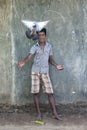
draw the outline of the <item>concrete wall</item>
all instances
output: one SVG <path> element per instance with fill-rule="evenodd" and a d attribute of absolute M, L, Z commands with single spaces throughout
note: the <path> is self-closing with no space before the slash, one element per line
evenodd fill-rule
<path fill-rule="evenodd" d="M 12 14 L 11 7 L 12 3 L 11 0 L 0 0 L 0 103 L 11 103 L 12 86 L 12 57 L 11 53 L 12 49 L 11 40 L 11 22 Z"/>
<path fill-rule="evenodd" d="M 55 96 L 56 100 L 56 103 L 74 103 L 78 101 L 86 101 L 87 99 L 87 54 L 86 52 L 87 46 L 87 1 L 85 0 L 29 0 L 1 0 L 0 3 L 0 12 L 3 11 L 0 14 L 1 19 L 0 23 L 0 27 L 2 31 L 0 35 L 0 47 L 1 45 L 0 54 L 0 75 L 2 75 L 0 79 L 0 89 L 3 91 L 0 91 L 0 102 L 8 102 L 20 104 L 31 103 L 32 101 L 32 94 L 30 94 L 30 89 L 31 85 L 30 80 L 30 73 L 31 67 L 33 60 L 29 63 L 24 66 L 22 70 L 19 70 L 17 66 L 17 62 L 23 59 L 28 53 L 30 48 L 30 47 L 35 43 L 30 40 L 26 38 L 25 33 L 26 28 L 22 25 L 21 20 L 22 19 L 27 19 L 40 21 L 45 20 L 50 20 L 50 22 L 47 27 L 48 33 L 48 35 L 47 40 L 50 41 L 53 47 L 54 57 L 55 61 L 59 63 L 64 65 L 65 70 L 63 71 L 57 71 L 54 67 L 50 66 L 50 75 L 53 83 Z M 43 96 L 41 92 L 40 97 L 40 99 L 41 103 L 46 103 L 48 102 L 47 98 L 43 93 Z M 10 61 L 8 60 L 11 59 Z"/>

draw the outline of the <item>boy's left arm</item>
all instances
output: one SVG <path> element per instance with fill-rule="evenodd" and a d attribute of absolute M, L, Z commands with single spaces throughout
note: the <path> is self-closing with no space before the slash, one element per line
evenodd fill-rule
<path fill-rule="evenodd" d="M 49 57 L 49 63 L 54 66 L 59 70 L 63 70 L 64 69 L 62 65 L 56 63 L 53 58 L 51 54 Z"/>

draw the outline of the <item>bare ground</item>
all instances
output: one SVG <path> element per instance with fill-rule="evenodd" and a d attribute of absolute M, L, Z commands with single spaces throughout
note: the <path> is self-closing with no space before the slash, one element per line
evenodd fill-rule
<path fill-rule="evenodd" d="M 41 109 L 43 116 L 43 121 L 46 123 L 43 125 L 39 125 L 32 122 L 36 120 L 36 116 L 35 109 L 33 105 L 19 106 L 18 106 L 0 105 L 0 130 L 87 130 L 87 105 L 83 103 L 78 104 L 78 103 L 73 105 L 72 104 L 64 105 L 58 105 L 57 107 L 58 113 L 62 115 L 63 120 L 62 121 L 58 121 L 58 120 L 52 118 L 52 116 L 51 112 L 50 107 L 46 105 L 44 107 L 42 104 Z"/>

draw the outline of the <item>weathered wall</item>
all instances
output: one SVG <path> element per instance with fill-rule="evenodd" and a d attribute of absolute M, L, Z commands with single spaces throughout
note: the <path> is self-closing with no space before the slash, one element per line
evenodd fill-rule
<path fill-rule="evenodd" d="M 22 70 L 19 70 L 17 66 L 17 62 L 21 60 L 27 55 L 30 48 L 30 47 L 35 43 L 25 37 L 25 27 L 21 24 L 21 19 L 27 19 L 40 21 L 45 20 L 50 20 L 50 22 L 47 26 L 48 34 L 48 40 L 52 43 L 55 61 L 59 63 L 64 65 L 65 70 L 63 71 L 58 71 L 53 67 L 49 67 L 51 68 L 50 73 L 54 88 L 56 103 L 68 103 L 80 101 L 86 101 L 87 99 L 87 54 L 86 52 L 87 46 L 87 1 L 85 0 L 30 0 L 13 0 L 12 5 L 12 21 L 11 21 L 10 16 L 11 18 L 11 13 L 10 9 L 11 4 L 10 0 L 7 0 L 8 2 L 6 4 L 6 9 L 5 7 L 0 5 L 0 11 L 2 11 L 2 15 L 0 12 L 0 16 L 5 15 L 5 21 L 4 19 L 0 21 L 0 28 L 2 27 L 1 22 L 3 26 L 2 30 L 2 34 L 0 34 L 0 43 L 1 47 L 0 52 L 0 66 L 1 66 L 0 70 L 0 74 L 2 74 L 3 75 L 1 79 L 0 87 L 2 91 L 0 94 L 1 98 L 2 97 L 2 93 L 6 95 L 7 94 L 12 94 L 11 98 L 7 98 L 9 99 L 14 103 L 20 104 L 31 103 L 32 101 L 32 96 L 30 93 L 30 71 L 32 63 L 32 61 L 24 66 Z M 47 97 L 43 94 L 44 95 L 40 94 L 41 95 L 40 99 L 42 103 L 47 103 Z M 12 38 L 11 36 L 12 42 L 10 42 L 9 35 L 10 22 L 13 22 L 12 23 Z M 11 64 L 12 63 L 8 62 L 11 56 L 11 52 L 12 50 L 12 61 L 13 65 L 11 68 Z M 6 98 L 2 100 L 4 102 Z M 12 81 L 12 87 L 11 84 L 11 79 Z M 10 74 L 12 68 L 12 74 L 11 73 Z M 7 1 L 3 0 L 0 2 L 5 1 Z M 12 45 L 12 49 L 11 50 L 11 45 Z M 7 64 L 6 66 L 6 62 L 7 60 Z M 4 92 L 6 89 L 6 93 Z M 10 11 L 5 11 L 8 10 Z M 4 48 L 6 49 L 1 49 Z"/>
<path fill-rule="evenodd" d="M 11 55 L 12 57 L 11 53 L 12 49 L 11 42 L 11 19 L 12 13 L 11 9 L 12 5 L 11 7 L 12 3 L 11 0 L 0 0 L 0 103 L 11 103 L 12 82 L 12 59 Z"/>

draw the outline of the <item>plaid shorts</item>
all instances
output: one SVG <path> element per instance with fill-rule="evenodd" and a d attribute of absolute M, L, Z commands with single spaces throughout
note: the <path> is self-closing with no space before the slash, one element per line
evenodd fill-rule
<path fill-rule="evenodd" d="M 42 74 L 37 74 L 33 72 L 32 72 L 31 76 L 32 82 L 31 93 L 39 93 L 40 89 L 40 86 L 42 86 L 43 92 L 46 93 L 53 93 L 53 89 L 51 81 L 48 73 Z"/>

